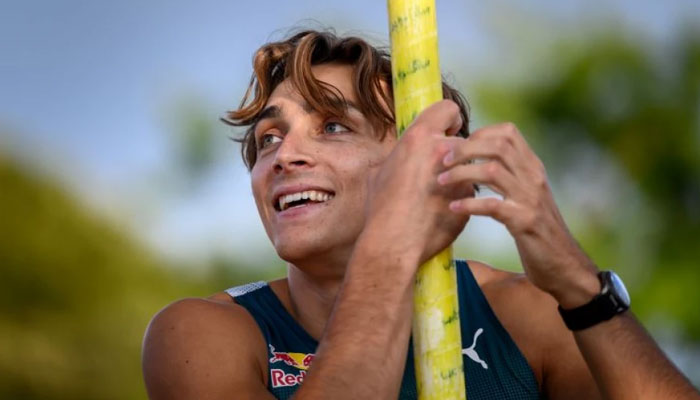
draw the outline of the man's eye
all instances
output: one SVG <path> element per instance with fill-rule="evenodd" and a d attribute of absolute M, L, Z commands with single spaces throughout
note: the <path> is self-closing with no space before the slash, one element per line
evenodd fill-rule
<path fill-rule="evenodd" d="M 335 122 L 329 122 L 324 125 L 324 132 L 327 133 L 339 133 L 348 132 L 351 130 L 350 129 L 343 125 L 339 123 Z"/>
<path fill-rule="evenodd" d="M 260 148 L 264 148 L 270 145 L 278 142 L 282 140 L 280 137 L 272 134 L 265 134 L 261 137 L 260 142 Z"/>

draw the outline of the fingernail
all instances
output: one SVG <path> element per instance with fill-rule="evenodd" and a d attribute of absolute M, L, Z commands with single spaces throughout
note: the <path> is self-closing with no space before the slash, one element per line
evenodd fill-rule
<path fill-rule="evenodd" d="M 440 174 L 439 174 L 437 178 L 439 184 L 443 184 L 447 183 L 449 174 L 448 172 L 444 172 Z"/>
<path fill-rule="evenodd" d="M 452 150 L 445 155 L 443 159 L 443 163 L 445 166 L 449 166 L 452 162 L 454 158 L 454 154 Z"/>
<path fill-rule="evenodd" d="M 460 203 L 459 200 L 456 200 L 451 202 L 450 201 L 449 206 L 450 210 L 455 211 L 459 211 L 460 207 Z"/>

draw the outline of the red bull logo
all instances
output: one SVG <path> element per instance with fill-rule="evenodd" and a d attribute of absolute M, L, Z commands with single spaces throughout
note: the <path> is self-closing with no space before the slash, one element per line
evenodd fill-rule
<path fill-rule="evenodd" d="M 272 388 L 300 385 L 303 381 L 306 375 L 306 371 L 301 370 L 298 374 L 287 373 L 281 369 L 277 369 L 273 368 L 271 371 Z"/>
<path fill-rule="evenodd" d="M 314 358 L 315 354 L 311 353 L 279 352 L 275 351 L 275 347 L 269 344 L 269 348 L 271 356 L 269 360 L 269 364 L 282 363 L 300 370 L 298 373 L 290 373 L 278 368 L 270 368 L 272 387 L 278 387 L 293 386 L 301 384 L 306 376 L 306 372 Z"/>
<path fill-rule="evenodd" d="M 308 369 L 315 356 L 313 353 L 278 352 L 276 351 L 273 345 L 269 345 L 269 349 L 272 356 L 269 360 L 269 364 L 273 364 L 278 362 L 282 362 L 288 365 L 296 368 L 302 370 Z"/>

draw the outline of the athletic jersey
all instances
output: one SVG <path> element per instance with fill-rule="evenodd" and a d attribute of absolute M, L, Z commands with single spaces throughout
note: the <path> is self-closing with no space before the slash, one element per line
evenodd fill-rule
<path fill-rule="evenodd" d="M 526 360 L 508 333 L 495 316 L 466 262 L 456 260 L 457 266 L 459 307 L 461 327 L 463 361 L 465 369 L 466 390 L 469 400 L 492 399 L 539 399 L 538 386 L 533 372 Z M 261 330 L 268 348 L 268 390 L 278 399 L 289 399 L 302 382 L 313 359 L 318 343 L 296 321 L 287 311 L 266 282 L 257 282 L 225 290 L 229 295 L 252 315 Z M 409 343 L 408 355 L 400 391 L 399 399 L 416 399 L 417 395 L 413 357 L 412 343 Z"/>

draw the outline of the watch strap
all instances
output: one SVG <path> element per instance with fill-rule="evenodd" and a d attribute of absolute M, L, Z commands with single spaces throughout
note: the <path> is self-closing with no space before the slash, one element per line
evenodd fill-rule
<path fill-rule="evenodd" d="M 610 319 L 614 316 L 627 310 L 629 306 L 618 299 L 607 283 L 608 281 L 604 274 L 609 271 L 603 271 L 598 274 L 602 287 L 601 292 L 597 295 L 588 303 L 573 309 L 564 309 L 559 305 L 558 310 L 567 327 L 573 331 L 586 329 L 599 323 Z"/>

